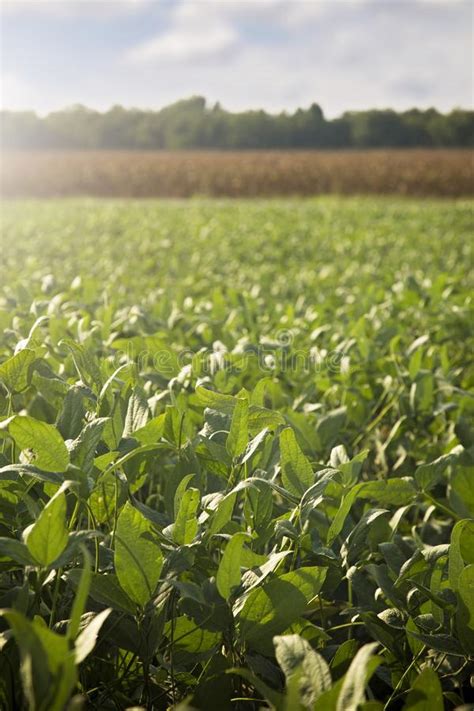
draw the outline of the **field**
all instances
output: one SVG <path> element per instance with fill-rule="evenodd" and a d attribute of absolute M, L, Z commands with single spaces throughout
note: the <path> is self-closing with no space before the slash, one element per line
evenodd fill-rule
<path fill-rule="evenodd" d="M 328 197 L 307 199 L 115 201 L 78 200 L 5 202 L 2 211 L 0 287 L 0 707 L 41 711 L 130 709 L 326 711 L 412 711 L 472 708 L 474 663 L 474 505 L 472 203 L 466 200 L 417 200 L 389 197 L 342 198 Z M 418 178 L 419 162 L 405 163 L 404 154 L 371 154 L 361 167 L 359 155 L 298 155 L 272 176 L 273 156 L 216 156 L 220 171 L 206 173 L 209 157 L 112 155 L 89 172 L 95 156 L 37 155 L 28 165 L 20 157 L 3 190 L 10 195 L 84 192 L 140 195 L 205 193 L 253 195 L 266 180 L 266 192 L 378 191 L 389 172 L 388 192 L 471 193 L 468 162 L 463 154 L 419 154 L 433 167 Z M 117 176 L 106 189 L 101 170 Z"/>
<path fill-rule="evenodd" d="M 106 197 L 186 197 L 204 195 L 221 197 L 306 196 L 331 193 L 344 194 L 388 194 L 456 197 L 474 195 L 473 151 L 468 150 L 416 150 L 328 151 L 246 151 L 234 152 L 204 151 L 152 152 L 122 151 L 76 152 L 4 151 L 0 167 L 1 193 L 8 197 L 99 196 Z"/>

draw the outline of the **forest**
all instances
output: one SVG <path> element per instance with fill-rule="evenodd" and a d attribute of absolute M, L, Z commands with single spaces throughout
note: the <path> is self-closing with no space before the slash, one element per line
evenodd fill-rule
<path fill-rule="evenodd" d="M 215 149 L 324 149 L 422 147 L 474 147 L 474 111 L 456 109 L 445 115 L 433 108 L 425 110 L 413 109 L 400 113 L 388 109 L 347 112 L 335 119 L 327 119 L 319 105 L 314 102 L 309 108 L 275 114 L 260 109 L 235 113 L 226 110 L 218 103 L 211 105 L 200 95 L 174 103 L 158 111 L 127 108 L 117 105 L 102 113 L 79 104 L 41 117 L 33 112 L 1 111 L 1 144 L 3 148 L 26 149 L 136 149 L 144 150 Z"/>

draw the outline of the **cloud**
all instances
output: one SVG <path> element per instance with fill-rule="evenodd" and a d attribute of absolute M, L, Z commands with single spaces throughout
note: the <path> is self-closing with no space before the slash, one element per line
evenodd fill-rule
<path fill-rule="evenodd" d="M 43 15 L 55 18 L 84 17 L 94 17 L 113 16 L 136 11 L 146 8 L 154 0 L 1 0 L 1 13 L 10 16 L 18 16 L 31 17 Z"/>
<path fill-rule="evenodd" d="M 134 47 L 126 53 L 126 58 L 134 62 L 155 62 L 159 61 L 178 62 L 215 58 L 236 45 L 239 38 L 238 32 L 228 16 L 234 3 L 230 2 L 223 13 L 215 3 L 203 3 L 186 1 L 176 5 L 169 19 L 169 28 L 159 31 L 156 35 Z"/>
<path fill-rule="evenodd" d="M 350 109 L 391 106 L 396 109 L 433 105 L 445 111 L 457 105 L 468 106 L 472 104 L 472 76 L 469 60 L 472 49 L 471 5 L 461 0 L 137 0 L 108 2 L 94 1 L 92 5 L 110 8 L 127 5 L 130 10 L 106 15 L 106 34 L 101 14 L 90 16 L 90 9 L 74 16 L 74 22 L 51 16 L 45 21 L 30 15 L 13 18 L 4 33 L 3 69 L 25 83 L 25 91 L 4 91 L 4 105 L 39 108 L 43 111 L 77 102 L 104 109 L 115 103 L 154 108 L 193 94 L 200 94 L 233 110 L 262 107 L 272 111 L 291 110 L 318 101 L 329 117 Z M 64 0 L 63 5 L 78 7 L 82 0 Z"/>

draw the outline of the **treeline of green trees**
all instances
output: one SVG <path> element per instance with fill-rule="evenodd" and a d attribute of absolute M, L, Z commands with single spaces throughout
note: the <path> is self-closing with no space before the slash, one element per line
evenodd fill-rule
<path fill-rule="evenodd" d="M 151 149 L 244 149 L 297 148 L 454 147 L 474 146 L 474 112 L 458 109 L 444 115 L 434 109 L 422 110 L 414 109 L 400 113 L 390 110 L 372 110 L 357 112 L 348 112 L 333 120 L 327 120 L 318 104 L 290 113 L 270 114 L 262 110 L 233 113 L 225 110 L 218 104 L 209 107 L 201 96 L 177 102 L 158 111 L 131 109 L 116 106 L 103 113 L 79 105 L 40 117 L 33 112 L 2 111 L 1 116 L 2 146 L 10 148 Z"/>

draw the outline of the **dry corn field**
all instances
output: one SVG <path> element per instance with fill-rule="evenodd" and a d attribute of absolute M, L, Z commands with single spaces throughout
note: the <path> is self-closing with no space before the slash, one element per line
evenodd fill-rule
<path fill-rule="evenodd" d="M 107 197 L 189 197 L 195 195 L 241 197 L 291 195 L 311 195 L 328 193 L 349 194 L 380 193 L 425 196 L 469 196 L 473 194 L 473 152 L 469 150 L 415 150 L 333 151 L 271 151 L 227 152 L 205 151 L 157 152 L 113 151 L 82 152 L 74 151 L 4 151 L 1 163 L 1 189 L 3 197 L 49 197 L 83 195 Z"/>

